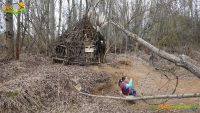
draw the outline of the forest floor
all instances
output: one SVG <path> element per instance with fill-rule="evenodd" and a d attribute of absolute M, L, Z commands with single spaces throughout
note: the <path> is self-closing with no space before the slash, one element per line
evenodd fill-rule
<path fill-rule="evenodd" d="M 73 84 L 81 83 L 82 91 L 92 94 L 115 96 L 123 96 L 117 84 L 119 79 L 123 76 L 127 76 L 133 79 L 134 87 L 137 91 L 138 96 L 156 95 L 163 94 L 170 94 L 195 93 L 199 93 L 200 89 L 200 80 L 192 74 L 184 69 L 177 67 L 173 64 L 159 58 L 155 58 L 154 63 L 150 64 L 148 61 L 149 56 L 142 53 L 135 54 L 131 53 L 129 54 L 118 54 L 120 55 L 109 54 L 106 58 L 107 62 L 104 64 L 85 66 L 70 65 L 66 66 L 61 64 L 53 64 L 50 58 L 41 55 L 29 54 L 22 54 L 19 61 L 12 61 L 0 62 L 0 113 L 36 112 L 41 113 L 91 113 L 95 112 L 106 113 L 149 113 L 170 113 L 172 112 L 177 113 L 200 112 L 200 98 L 174 99 L 166 99 L 142 101 L 136 101 L 135 103 L 117 100 L 89 97 L 78 93 L 73 86 Z M 184 105 L 193 105 L 198 106 L 198 109 L 157 109 L 150 107 L 155 104 Z"/>

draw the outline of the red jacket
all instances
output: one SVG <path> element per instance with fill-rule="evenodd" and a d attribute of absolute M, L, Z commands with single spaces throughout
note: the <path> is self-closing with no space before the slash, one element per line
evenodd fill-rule
<path fill-rule="evenodd" d="M 123 82 L 121 83 L 119 84 L 121 85 L 119 85 L 121 89 L 123 94 L 125 95 L 129 95 L 130 91 L 130 88 L 126 88 L 126 84 L 128 83 Z"/>

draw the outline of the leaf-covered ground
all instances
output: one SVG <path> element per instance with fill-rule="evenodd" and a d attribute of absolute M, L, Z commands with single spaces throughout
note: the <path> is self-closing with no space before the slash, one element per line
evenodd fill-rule
<path fill-rule="evenodd" d="M 200 106 L 200 98 L 186 99 L 155 100 L 143 101 L 137 101 L 135 103 L 117 100 L 97 98 L 89 97 L 79 94 L 77 90 L 75 90 L 73 86 L 78 83 L 81 84 L 81 91 L 84 92 L 101 95 L 122 96 L 118 87 L 117 84 L 118 79 L 125 75 L 133 79 L 138 95 L 139 96 L 163 94 L 170 94 L 174 92 L 176 93 L 195 93 L 200 91 L 200 81 L 193 75 L 183 69 L 176 67 L 172 64 L 165 61 L 159 60 L 155 61 L 155 65 L 153 66 L 146 62 L 149 56 L 142 54 L 138 54 L 138 56 L 131 54 L 126 55 L 122 54 L 117 56 L 110 54 L 107 58 L 107 63 L 99 65 L 87 66 L 80 66 L 72 65 L 66 66 L 59 64 L 52 64 L 50 59 L 42 55 L 22 54 L 19 61 L 13 61 L 0 63 L 0 112 L 5 113 L 19 113 L 23 112 L 44 113 L 91 113 L 95 112 L 104 113 L 135 113 L 142 112 L 140 113 L 180 112 L 200 112 L 199 109 L 192 110 L 186 109 L 154 109 L 150 107 L 153 104 L 159 104 L 165 102 L 165 104 L 175 105 L 180 104 Z M 155 66 L 164 68 L 169 71 L 163 71 L 155 68 Z M 178 76 L 178 85 L 176 88 L 177 80 L 174 75 Z"/>

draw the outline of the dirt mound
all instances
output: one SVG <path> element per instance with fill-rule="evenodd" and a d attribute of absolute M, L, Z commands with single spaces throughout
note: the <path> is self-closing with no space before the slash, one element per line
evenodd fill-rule
<path fill-rule="evenodd" d="M 45 64 L 38 65 L 35 60 L 42 60 L 37 57 L 31 56 L 34 60 L 32 60 L 32 65 L 27 66 L 27 68 L 23 67 L 24 68 L 24 72 L 16 73 L 16 77 L 12 77 L 5 82 L 2 83 L 0 87 L 0 104 L 1 112 L 11 113 L 15 112 L 18 113 L 24 112 L 47 111 L 50 109 L 52 110 L 58 108 L 55 106 L 66 106 L 66 109 L 72 109 L 70 108 L 74 103 L 81 104 L 79 102 L 82 98 L 73 87 L 73 82 L 71 82 L 71 79 L 76 80 L 81 84 L 83 92 L 91 92 L 99 88 L 107 86 L 108 88 L 111 80 L 109 75 L 105 73 L 101 72 L 95 72 L 84 67 L 74 66 L 68 66 L 68 67 L 61 65 L 53 65 L 43 62 Z M 30 61 L 27 59 L 20 62 L 13 62 L 4 66 L 8 67 L 13 67 L 17 68 L 28 65 L 26 61 Z M 13 68 L 8 71 L 14 73 Z M 29 66 L 31 66 L 31 70 L 30 71 Z M 6 72 L 6 69 L 2 70 Z"/>

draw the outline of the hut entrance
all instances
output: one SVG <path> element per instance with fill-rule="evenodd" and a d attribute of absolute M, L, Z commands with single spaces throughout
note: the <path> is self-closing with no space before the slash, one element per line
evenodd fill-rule
<path fill-rule="evenodd" d="M 85 16 L 85 17 L 73 26 L 71 27 L 59 37 L 59 40 L 56 45 L 54 50 L 53 59 L 54 62 L 61 62 L 67 64 L 78 64 L 82 65 L 86 64 L 103 63 L 103 59 L 105 54 L 106 45 L 105 43 L 105 39 L 101 34 L 100 32 L 93 28 L 93 26 L 90 21 L 88 17 Z"/>

